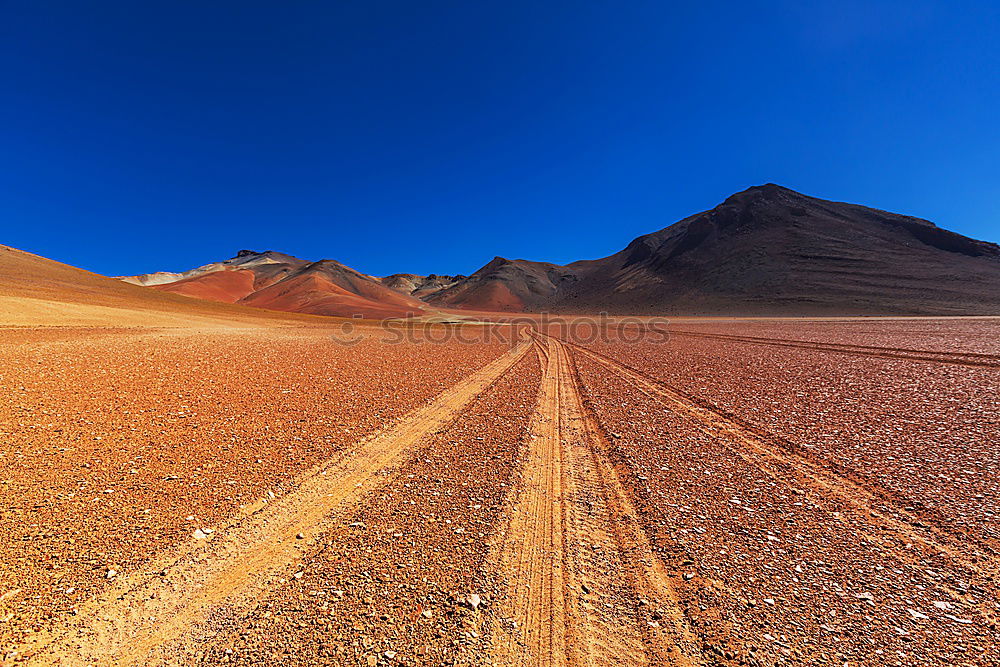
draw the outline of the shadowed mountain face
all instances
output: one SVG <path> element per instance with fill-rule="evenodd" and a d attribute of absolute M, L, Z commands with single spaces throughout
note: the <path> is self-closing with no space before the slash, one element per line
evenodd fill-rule
<path fill-rule="evenodd" d="M 496 256 L 492 261 L 467 278 L 428 296 L 425 300 L 437 306 L 463 308 L 487 311 L 528 312 L 549 309 L 560 300 L 567 289 L 577 278 L 577 272 L 568 267 L 547 263 L 522 260 L 509 260 Z"/>
<path fill-rule="evenodd" d="M 382 284 L 404 294 L 408 294 L 418 298 L 426 300 L 429 296 L 458 282 L 465 280 L 466 276 L 461 275 L 451 276 L 432 274 L 425 276 L 401 273 L 384 277 L 379 279 Z"/>
<path fill-rule="evenodd" d="M 1000 247 L 940 229 L 928 221 L 860 206 L 815 199 L 770 183 L 735 194 L 714 209 L 691 216 L 660 231 L 637 238 L 622 251 L 603 259 L 575 262 L 567 266 L 496 258 L 466 280 L 430 296 L 427 300 L 434 305 L 482 310 L 545 310 L 586 313 L 774 315 L 903 314 L 995 314 L 1000 312 Z"/>

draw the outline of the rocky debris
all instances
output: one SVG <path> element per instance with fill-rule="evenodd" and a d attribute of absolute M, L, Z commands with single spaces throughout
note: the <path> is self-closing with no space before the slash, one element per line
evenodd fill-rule
<path fill-rule="evenodd" d="M 995 637 L 1000 605 L 988 545 L 997 541 L 998 468 L 995 370 L 679 337 L 667 346 L 597 342 L 595 349 L 691 395 L 691 410 L 671 409 L 597 363 L 576 354 L 584 398 L 604 432 L 609 455 L 637 510 L 617 519 L 641 526 L 666 570 L 677 604 L 644 589 L 620 597 L 607 580 L 591 579 L 568 592 L 574 604 L 601 614 L 627 614 L 653 637 L 668 636 L 676 625 L 693 632 L 702 663 L 720 665 L 868 664 L 919 665 L 1000 663 Z M 76 605 L 140 571 L 148 558 L 182 543 L 198 554 L 218 543 L 189 544 L 196 532 L 208 538 L 239 510 L 287 493 L 296 474 L 334 455 L 494 357 L 504 346 L 357 346 L 345 354 L 314 331 L 199 333 L 0 331 L 7 363 L 0 373 L 11 391 L 0 395 L 0 490 L 17 501 L 0 510 L 0 591 L 22 590 L 0 603 L 0 647 L 16 646 L 28 633 L 64 624 Z M 379 472 L 386 485 L 367 491 L 362 504 L 294 543 L 296 559 L 248 619 L 214 619 L 221 634 L 194 659 L 205 662 L 355 664 L 488 664 L 494 628 L 527 631 L 498 616 L 504 586 L 492 574 L 488 548 L 523 460 L 519 457 L 537 391 L 537 361 L 530 356 L 399 466 Z M 995 324 L 959 322 L 738 324 L 752 333 L 914 349 L 958 347 L 997 355 Z M 790 463 L 800 459 L 820 467 L 824 476 L 864 485 L 878 501 L 836 494 Z M 714 429 L 692 416 L 714 407 L 732 430 Z M 898 517 L 906 532 L 879 523 L 884 516 Z M 758 435 L 754 447 L 739 437 L 742 428 Z M 948 539 L 951 552 L 933 549 L 933 541 Z M 591 511 L 601 498 L 575 499 Z M 722 331 L 732 324 L 700 325 Z M 168 571 L 158 585 L 172 586 Z"/>
<path fill-rule="evenodd" d="M 258 614 L 231 628 L 227 638 L 236 638 L 231 648 L 248 663 L 265 663 L 293 653 L 296 662 L 319 664 L 483 664 L 487 648 L 479 623 L 489 616 L 496 584 L 489 575 L 487 537 L 498 523 L 518 461 L 517 457 L 534 407 L 538 380 L 536 359 L 530 355 L 490 388 L 450 425 L 431 437 L 426 446 L 393 471 L 384 486 L 368 493 L 353 513 L 340 516 L 301 553 L 303 578 L 292 578 L 261 603 Z M 207 663 L 223 659 L 221 644 L 205 653 Z"/>
<path fill-rule="evenodd" d="M 1000 471 L 1000 455 L 978 446 L 991 430 L 988 385 L 982 369 L 675 336 L 668 345 L 598 343 L 593 348 L 689 396 L 690 412 L 643 393 L 636 385 L 589 358 L 577 357 L 585 392 L 604 431 L 623 436 L 607 440 L 622 479 L 649 478 L 634 489 L 641 521 L 668 562 L 698 562 L 697 573 L 678 568 L 685 619 L 719 660 L 729 653 L 750 664 L 800 663 L 868 664 L 879 655 L 885 664 L 987 664 L 1000 658 L 989 627 L 1000 608 L 997 583 L 974 568 L 990 558 L 981 545 L 994 538 L 996 523 L 983 520 L 997 514 L 994 471 Z M 739 324 L 788 339 L 840 336 L 844 343 L 923 349 L 939 341 L 941 349 L 955 348 L 948 330 L 963 331 L 962 345 L 1000 353 L 968 324 L 935 323 L 878 325 Z M 819 485 L 815 475 L 803 474 L 801 460 L 824 471 L 820 479 L 845 480 L 840 487 Z M 700 419 L 705 405 L 714 407 L 715 421 Z M 947 543 L 946 550 L 929 547 L 917 538 Z M 859 484 L 873 495 L 845 494 Z M 892 525 L 882 517 L 916 517 Z M 752 444 L 740 437 L 742 428 L 751 434 Z M 905 330 L 921 330 L 907 341 Z"/>
<path fill-rule="evenodd" d="M 19 643 L 31 629 L 62 622 L 68 612 L 66 588 L 73 588 L 72 602 L 82 601 L 122 578 L 106 579 L 105 563 L 112 562 L 118 572 L 140 572 L 148 559 L 187 541 L 202 542 L 242 510 L 265 498 L 271 502 L 288 491 L 295 477 L 418 406 L 510 348 L 502 338 L 480 345 L 382 344 L 373 336 L 350 348 L 332 345 L 325 329 L 287 327 L 280 329 L 173 329 L 168 335 L 157 329 L 0 329 L 3 363 L 0 402 L 0 491 L 17 502 L 0 509 L 0 593 L 14 584 L 34 593 L 19 600 L 15 618 L 0 624 L 0 649 Z M 279 394 L 274 388 L 294 388 L 294 393 Z M 0 606 L 0 621 L 10 612 Z"/>

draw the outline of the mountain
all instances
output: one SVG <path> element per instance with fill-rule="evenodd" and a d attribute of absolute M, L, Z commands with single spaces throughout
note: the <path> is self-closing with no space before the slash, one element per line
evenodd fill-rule
<path fill-rule="evenodd" d="M 451 276 L 432 274 L 425 276 L 403 273 L 398 273 L 378 279 L 382 284 L 396 291 L 413 296 L 417 298 L 424 299 L 437 292 L 461 281 L 465 280 L 466 276 L 460 275 Z"/>
<path fill-rule="evenodd" d="M 363 316 L 369 318 L 400 317 L 423 312 L 427 306 L 419 299 L 382 284 L 380 279 L 364 274 L 333 260 L 311 262 L 273 251 L 259 252 L 242 249 L 235 257 L 179 273 L 160 272 L 119 278 L 125 282 L 148 286 L 155 290 L 210 300 L 282 311 L 334 316 Z"/>
<path fill-rule="evenodd" d="M 138 286 L 96 274 L 0 244 L 0 326 L 166 326 L 189 325 L 230 325 L 236 323 L 286 323 L 319 322 L 318 318 L 284 313 L 277 313 L 193 299 Z"/>
<path fill-rule="evenodd" d="M 640 314 L 767 315 L 942 314 L 1000 314 L 1000 246 L 944 230 L 925 220 L 856 205 L 816 199 L 770 183 L 738 192 L 713 209 L 686 218 L 659 231 L 637 238 L 621 251 L 603 259 L 579 261 L 565 266 L 537 262 L 496 258 L 464 280 L 430 295 L 426 301 L 436 306 L 477 310 L 546 310 L 558 312 Z"/>
<path fill-rule="evenodd" d="M 554 264 L 521 260 L 510 260 L 497 257 L 470 276 L 428 296 L 427 300 L 437 306 L 487 311 L 527 312 L 550 309 L 578 278 L 577 272 L 571 268 Z"/>
<path fill-rule="evenodd" d="M 602 259 L 578 261 L 567 265 L 496 257 L 470 276 L 395 274 L 380 278 L 363 274 L 333 260 L 311 262 L 275 252 L 241 251 L 233 258 L 180 273 L 154 273 L 122 279 L 157 290 L 212 300 L 303 313 L 380 318 L 422 314 L 433 308 L 507 312 L 540 311 L 575 313 L 729 315 L 1000 314 L 1000 246 L 952 233 L 922 219 L 855 205 L 813 198 L 774 184 L 766 184 L 732 195 L 720 205 L 633 240 L 621 251 Z"/>
<path fill-rule="evenodd" d="M 300 266 L 309 263 L 287 255 L 272 251 L 260 253 L 249 250 L 241 250 L 235 257 L 221 262 L 212 263 L 180 273 L 158 272 L 133 276 L 118 277 L 125 282 L 145 286 L 165 285 L 205 274 L 236 269 L 252 269 L 269 265 L 279 265 Z"/>

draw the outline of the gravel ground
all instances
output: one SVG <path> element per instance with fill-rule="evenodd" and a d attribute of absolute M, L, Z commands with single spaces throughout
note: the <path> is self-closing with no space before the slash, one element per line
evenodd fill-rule
<path fill-rule="evenodd" d="M 353 346 L 335 345 L 319 327 L 200 329 L 0 329 L 0 662 L 50 664 L 53 656 L 118 664 L 559 665 L 1000 665 L 1000 552 L 999 346 L 993 320 L 866 320 L 837 322 L 682 322 L 667 344 L 627 343 L 613 326 L 607 340 L 565 344 L 540 336 L 513 349 L 511 342 L 412 341 L 386 346 L 371 329 Z"/>
<path fill-rule="evenodd" d="M 381 345 L 374 336 L 352 347 L 337 346 L 322 330 L 162 330 L 11 329 L 0 331 L 0 491 L 5 499 L 0 510 L 0 648 L 72 612 L 74 606 L 159 551 L 190 538 L 194 529 L 214 527 L 249 503 L 271 492 L 279 497 L 294 488 L 296 475 L 395 419 L 508 349 L 507 345 Z"/>

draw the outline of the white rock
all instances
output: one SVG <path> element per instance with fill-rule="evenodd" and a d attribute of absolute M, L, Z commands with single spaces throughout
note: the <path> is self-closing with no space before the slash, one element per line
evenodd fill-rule
<path fill-rule="evenodd" d="M 972 624 L 973 622 L 972 620 L 959 618 L 950 614 L 946 614 L 945 617 L 957 623 L 964 624 Z"/>

